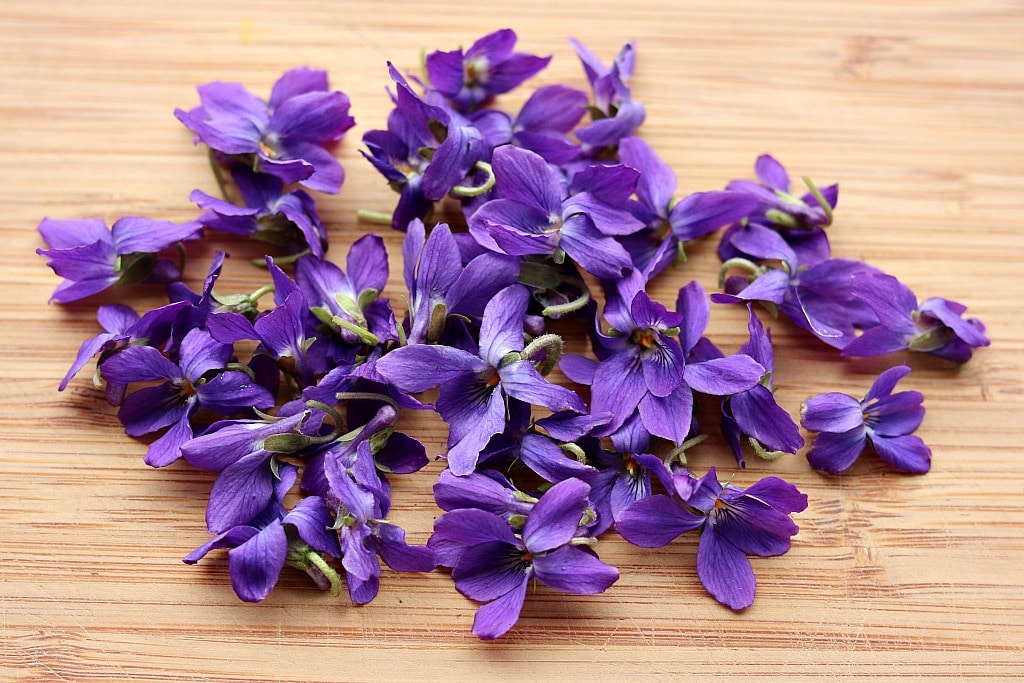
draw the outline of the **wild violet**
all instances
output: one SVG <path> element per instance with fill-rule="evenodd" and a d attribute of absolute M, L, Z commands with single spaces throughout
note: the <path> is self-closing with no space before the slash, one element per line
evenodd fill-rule
<path fill-rule="evenodd" d="M 515 51 L 516 33 L 504 28 L 461 49 L 429 52 L 423 74 L 404 74 L 389 63 L 393 107 L 385 127 L 365 133 L 363 155 L 398 195 L 394 209 L 360 214 L 401 231 L 406 310 L 400 320 L 385 293 L 390 264 L 382 239 L 369 233 L 351 245 L 344 269 L 327 259 L 327 232 L 310 191 L 338 193 L 345 174 L 330 150 L 354 124 L 347 95 L 330 89 L 326 72 L 302 67 L 283 74 L 265 101 L 236 82 L 200 85 L 198 107 L 174 113 L 207 146 L 223 198 L 196 190 L 197 220 L 181 225 L 146 218 L 43 220 L 38 228 L 49 248 L 37 250 L 62 280 L 51 299 L 61 304 L 135 282 L 167 283 L 168 304 L 141 314 L 121 302 L 99 307 L 100 334 L 84 342 L 60 389 L 95 358 L 95 378 L 131 436 L 154 435 L 145 462 L 159 468 L 179 460 L 216 473 L 205 515 L 210 538 L 183 559 L 192 565 L 216 549 L 227 549 L 231 584 L 242 601 L 262 601 L 288 565 L 306 573 L 317 587 L 364 605 L 378 594 L 384 564 L 396 571 L 423 572 L 449 567 L 457 591 L 479 604 L 471 631 L 487 641 L 513 629 L 532 582 L 563 592 L 589 595 L 612 589 L 620 573 L 598 558 L 599 541 L 614 530 L 635 546 L 659 547 L 690 531 L 699 534 L 696 573 L 711 597 L 735 611 L 752 605 L 757 584 L 748 557 L 784 555 L 799 529 L 790 516 L 808 508 L 807 496 L 777 477 L 723 484 L 712 467 L 698 474 L 689 460 L 716 421 L 740 466 L 751 452 L 765 461 L 798 453 L 805 439 L 772 392 L 787 379 L 776 375 L 771 335 L 758 317 L 758 308 L 781 314 L 846 357 L 920 351 L 961 364 L 989 342 L 983 325 L 955 301 L 918 298 L 896 278 L 862 262 L 833 256 L 826 232 L 834 228 L 838 186 L 793 181 L 780 162 L 764 154 L 755 163 L 756 180 L 733 180 L 724 189 L 678 192 L 676 175 L 637 134 L 646 113 L 627 85 L 636 67 L 637 46 L 628 43 L 608 64 L 573 39 L 587 83 L 539 86 L 516 113 L 497 108 L 497 100 L 543 70 L 552 59 Z M 920 392 L 892 392 L 910 368 L 900 364 L 880 374 L 863 400 L 835 392 L 807 399 L 799 417 L 804 428 L 817 433 L 806 456 L 813 467 L 833 474 L 848 469 L 867 445 L 902 472 L 926 473 L 932 453 L 914 433 L 925 415 Z M 446 464 L 433 489 L 440 513 L 426 546 L 409 544 L 402 528 L 390 521 L 392 477 L 418 472 L 436 455 L 395 427 L 400 410 L 435 410 L 448 426 Z M 214 291 L 226 254 L 217 253 L 199 293 L 181 283 L 184 241 L 200 238 L 204 229 L 248 236 L 268 243 L 266 286 L 249 294 Z M 720 291 L 709 295 L 695 280 L 679 288 L 674 308 L 651 298 L 647 284 L 686 259 L 686 244 L 722 229 Z M 726 354 L 705 336 L 712 303 L 747 305 L 749 341 Z M 547 319 L 570 320 L 590 336 L 590 349 L 572 348 L 546 328 Z M 432 220 L 435 204 L 446 197 L 461 204 L 468 232 Z M 575 391 L 547 379 L 556 366 L 574 383 L 591 387 L 589 408 Z M 601 282 L 600 307 L 583 274 Z M 714 417 L 696 414 L 701 403 L 718 406 Z M 437 387 L 434 406 L 422 393 Z"/>

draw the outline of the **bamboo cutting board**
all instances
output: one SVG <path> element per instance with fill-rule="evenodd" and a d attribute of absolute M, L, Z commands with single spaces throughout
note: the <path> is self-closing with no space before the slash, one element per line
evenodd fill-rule
<path fill-rule="evenodd" d="M 1013 1 L 716 2 L 558 3 L 525 0 L 509 5 L 391 2 L 90 2 L 6 0 L 0 7 L 0 115 L 4 127 L 0 272 L 0 481 L 0 679 L 13 681 L 144 680 L 323 680 L 640 679 L 779 679 L 1024 679 L 1024 325 L 1020 266 L 1024 248 L 1024 6 Z M 388 109 L 386 60 L 413 71 L 423 49 L 452 49 L 501 26 L 516 29 L 523 51 L 555 55 L 551 67 L 528 85 L 562 82 L 585 88 L 582 72 L 565 38 L 574 35 L 607 61 L 627 39 L 639 44 L 634 96 L 648 107 L 642 134 L 675 170 L 683 193 L 720 188 L 732 178 L 750 177 L 754 158 L 770 151 L 796 174 L 842 185 L 832 238 L 834 255 L 864 259 L 905 281 L 918 295 L 954 298 L 987 323 L 992 345 L 959 370 L 919 357 L 904 385 L 925 393 L 927 414 L 919 433 L 934 451 L 933 470 L 921 477 L 898 476 L 870 457 L 839 478 L 815 474 L 801 455 L 737 470 L 722 442 L 714 438 L 691 457 L 697 469 L 716 465 L 743 487 L 770 473 L 789 479 L 811 498 L 790 554 L 753 561 L 760 587 L 754 607 L 736 615 L 707 597 L 694 575 L 695 539 L 684 538 L 661 550 L 638 550 L 609 533 L 598 549 L 623 575 L 604 596 L 565 596 L 540 588 L 529 596 L 518 626 L 498 643 L 480 643 L 469 632 L 475 606 L 456 592 L 447 574 L 405 575 L 385 570 L 377 601 L 358 608 L 317 591 L 288 569 L 271 597 L 257 606 L 239 602 L 231 591 L 223 552 L 189 568 L 179 559 L 207 539 L 202 514 L 213 475 L 180 464 L 155 472 L 141 462 L 146 445 L 129 439 L 85 372 L 61 395 L 55 389 L 82 341 L 96 333 L 94 306 L 119 300 L 114 293 L 63 308 L 45 303 L 58 281 L 37 256 L 39 219 L 138 214 L 182 222 L 197 215 L 187 199 L 192 188 L 216 191 L 203 154 L 171 112 L 198 104 L 195 85 L 214 80 L 239 81 L 262 94 L 285 69 L 304 64 L 330 70 L 333 86 L 349 93 L 358 124 L 338 150 L 349 176 L 340 195 L 319 201 L 336 259 L 363 229 L 354 219 L 356 209 L 390 210 L 396 198 L 358 153 L 361 133 L 384 126 Z M 832 351 L 782 321 L 774 323 L 780 403 L 794 414 L 804 398 L 827 390 L 863 394 L 874 375 L 903 357 L 839 362 Z M 426 541 L 436 514 L 430 487 L 442 465 L 433 462 L 423 473 L 395 481 L 395 516 L 418 544 Z M 190 284 L 200 281 L 214 247 L 232 252 L 221 287 L 242 293 L 264 282 L 245 261 L 259 253 L 241 240 L 216 240 L 191 250 Z M 690 262 L 655 281 L 653 295 L 666 302 L 691 278 L 713 288 L 717 265 L 713 238 L 690 250 Z M 729 351 L 746 339 L 743 311 L 715 307 L 708 336 Z M 445 439 L 439 419 L 428 414 L 404 422 L 436 454 Z M 398 234 L 382 231 L 393 259 L 388 295 L 403 310 Z M 145 289 L 132 304 L 157 306 L 161 293 Z"/>

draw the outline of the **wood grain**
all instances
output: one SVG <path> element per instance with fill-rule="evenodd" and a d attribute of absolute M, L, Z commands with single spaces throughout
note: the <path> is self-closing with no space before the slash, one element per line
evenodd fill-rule
<path fill-rule="evenodd" d="M 559 3 L 528 0 L 500 6 L 450 2 L 260 2 L 7 0 L 0 8 L 0 118 L 4 131 L 0 234 L 0 479 L 0 679 L 13 681 L 106 680 L 468 680 L 545 677 L 830 680 L 843 678 L 1019 680 L 1024 674 L 1024 352 L 1020 273 L 1024 242 L 1024 7 L 1017 1 L 865 0 L 822 3 L 754 0 Z M 231 593 L 223 554 L 188 568 L 179 559 L 207 538 L 202 515 L 212 475 L 178 464 L 158 473 L 142 465 L 145 445 L 125 438 L 116 416 L 83 376 L 60 395 L 55 389 L 82 340 L 95 333 L 94 308 L 117 294 L 63 307 L 45 303 L 57 280 L 32 251 L 43 244 L 35 229 L 40 219 L 139 214 L 179 221 L 196 215 L 186 198 L 193 188 L 215 191 L 205 158 L 170 112 L 196 104 L 195 85 L 221 78 L 264 93 L 283 70 L 303 63 L 331 70 L 333 84 L 350 94 L 358 124 L 338 151 L 349 176 L 340 196 L 320 201 L 336 256 L 360 233 L 356 208 L 389 209 L 395 197 L 358 154 L 360 134 L 383 125 L 389 107 L 385 61 L 416 69 L 421 49 L 451 48 L 504 25 L 517 29 L 522 50 L 555 56 L 550 68 L 532 83 L 585 83 L 565 36 L 574 35 L 607 59 L 629 38 L 640 46 L 634 93 L 649 110 L 642 134 L 676 170 L 682 192 L 720 188 L 731 178 L 749 177 L 755 156 L 770 151 L 794 171 L 843 188 L 832 237 L 835 255 L 862 258 L 898 276 L 919 294 L 960 300 L 988 325 L 992 343 L 960 370 L 917 357 L 905 385 L 925 393 L 928 413 L 919 433 L 934 451 L 934 470 L 924 477 L 898 476 L 870 458 L 839 478 L 814 474 L 800 455 L 737 472 L 719 439 L 693 454 L 696 466 L 717 465 L 743 486 L 771 472 L 794 482 L 811 497 L 792 551 L 785 557 L 753 560 L 760 586 L 754 607 L 735 615 L 707 598 L 694 575 L 695 541 L 685 538 L 660 551 L 637 549 L 612 536 L 599 545 L 603 558 L 621 568 L 622 580 L 601 597 L 562 596 L 542 587 L 530 596 L 518 626 L 498 644 L 479 643 L 469 632 L 474 608 L 440 571 L 425 576 L 385 572 L 377 601 L 360 608 L 320 593 L 291 571 L 264 604 L 244 605 Z M 788 324 L 776 322 L 778 399 L 791 412 L 810 394 L 833 390 L 860 393 L 894 358 L 843 362 Z M 395 482 L 395 515 L 416 542 L 426 541 L 436 513 L 429 488 L 441 465 L 434 463 L 422 474 Z M 711 241 L 693 248 L 689 263 L 654 283 L 654 295 L 667 301 L 690 278 L 712 287 L 717 263 Z M 261 274 L 244 263 L 256 251 L 235 240 L 222 286 L 244 292 L 261 284 Z M 715 308 L 709 335 L 724 348 L 735 349 L 746 336 L 741 311 Z M 435 416 L 407 419 L 434 453 L 445 436 Z M 194 248 L 190 282 L 200 280 L 213 245 Z M 402 307 L 400 270 L 395 259 L 387 293 Z M 144 290 L 133 303 L 155 306 L 161 293 Z M 386 234 L 389 252 L 398 255 L 399 235 Z"/>

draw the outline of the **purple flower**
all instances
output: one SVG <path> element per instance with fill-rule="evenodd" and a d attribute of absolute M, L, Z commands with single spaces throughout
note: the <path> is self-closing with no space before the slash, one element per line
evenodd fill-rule
<path fill-rule="evenodd" d="M 146 463 L 154 467 L 162 467 L 170 464 L 180 457 L 180 447 L 194 435 L 189 419 L 200 408 L 227 415 L 252 408 L 269 409 L 275 404 L 274 398 L 245 372 L 225 369 L 232 355 L 232 346 L 215 342 L 207 331 L 195 329 L 188 333 L 181 342 L 178 363 L 174 363 L 153 347 L 136 345 L 125 348 L 104 361 L 99 368 L 103 378 L 112 385 L 127 385 L 133 382 L 164 381 L 158 385 L 139 389 L 128 395 L 118 413 L 128 435 L 138 437 L 170 426 L 166 433 L 151 444 L 145 458 Z"/>
<path fill-rule="evenodd" d="M 805 444 L 798 427 L 788 413 L 776 403 L 773 391 L 774 355 L 770 333 L 763 326 L 755 314 L 752 306 L 748 305 L 748 328 L 750 340 L 740 348 L 740 353 L 750 356 L 763 366 L 767 372 L 760 383 L 750 389 L 727 396 L 722 403 L 722 430 L 740 465 L 745 466 L 741 442 L 743 435 L 761 458 L 771 459 L 786 453 L 795 453 Z"/>
<path fill-rule="evenodd" d="M 632 255 L 635 268 L 641 269 L 649 281 L 675 258 L 686 243 L 746 217 L 757 207 L 757 200 L 745 193 L 724 191 L 694 193 L 677 202 L 674 196 L 677 186 L 677 176 L 642 139 L 630 136 L 619 141 L 619 158 L 622 163 L 641 172 L 637 187 L 637 200 L 630 203 L 630 212 L 646 226 L 644 230 L 619 239 Z"/>
<path fill-rule="evenodd" d="M 531 578 L 560 592 L 576 594 L 600 594 L 615 582 L 619 575 L 616 569 L 602 562 L 586 547 L 592 540 L 588 537 L 578 538 L 578 530 L 588 508 L 589 485 L 577 479 L 569 479 L 555 485 L 544 494 L 528 514 L 520 537 L 499 515 L 479 509 L 459 509 L 443 514 L 436 522 L 430 544 L 446 543 L 462 550 L 452 554 L 452 576 L 459 591 L 468 598 L 486 603 L 477 610 L 472 632 L 482 640 L 493 640 L 505 634 L 518 620 Z"/>
<path fill-rule="evenodd" d="M 275 176 L 253 173 L 249 168 L 239 167 L 231 171 L 245 205 L 239 206 L 197 190 L 191 193 L 190 200 L 206 211 L 198 221 L 209 228 L 233 234 L 244 235 L 276 245 L 288 253 L 298 253 L 307 250 L 322 258 L 327 242 L 326 230 L 319 217 L 314 199 L 302 189 L 284 193 L 284 183 Z"/>
<path fill-rule="evenodd" d="M 403 244 L 404 276 L 410 298 L 407 338 L 410 344 L 438 343 L 442 338 L 450 315 L 477 319 L 481 316 L 488 301 L 500 290 L 516 282 L 520 270 L 519 259 L 491 252 L 486 252 L 476 256 L 463 267 L 459 247 L 455 238 L 447 224 L 437 224 L 426 237 L 423 221 L 415 219 L 409 224 Z"/>
<path fill-rule="evenodd" d="M 755 162 L 755 172 L 760 182 L 738 180 L 730 182 L 725 189 L 746 194 L 757 200 L 757 207 L 747 221 L 733 225 L 722 236 L 718 252 L 723 261 L 737 257 L 771 258 L 757 255 L 757 248 L 765 243 L 780 241 L 794 251 L 796 261 L 805 266 L 810 266 L 830 257 L 830 245 L 824 229 L 832 222 L 832 210 L 836 205 L 838 197 L 838 184 L 819 190 L 808 179 L 804 179 L 811 190 L 800 197 L 791 194 L 790 179 L 784 167 L 770 155 L 763 155 Z"/>
<path fill-rule="evenodd" d="M 400 193 L 400 199 L 393 213 L 392 226 L 403 231 L 412 219 L 426 217 L 436 201 L 444 197 L 466 179 L 486 152 L 481 133 L 468 122 L 442 107 L 427 103 L 412 90 L 407 80 L 389 63 L 390 74 L 396 85 L 395 107 L 389 116 L 387 130 L 371 130 L 364 134 L 363 141 L 369 151 L 362 154 L 388 181 L 392 189 Z"/>
<path fill-rule="evenodd" d="M 472 116 L 473 125 L 481 130 L 489 145 L 495 148 L 508 143 L 536 153 L 553 165 L 565 164 L 578 159 L 581 147 L 569 137 L 569 133 L 585 114 L 588 98 L 585 93 L 561 84 L 539 87 L 526 102 L 514 120 L 507 113 L 493 109 L 481 110 Z"/>
<path fill-rule="evenodd" d="M 661 494 L 640 500 L 629 507 L 616 520 L 616 530 L 629 542 L 642 547 L 662 547 L 685 532 L 700 529 L 697 557 L 697 572 L 702 584 L 715 599 L 734 610 L 740 610 L 752 605 L 757 583 L 747 555 L 766 557 L 784 554 L 791 547 L 791 538 L 799 529 L 788 515 L 807 509 L 807 497 L 790 484 L 775 477 L 764 478 L 746 489 L 720 484 L 713 468 L 700 480 L 694 479 L 682 470 L 670 474 L 665 467 L 656 470 L 670 495 Z"/>
<path fill-rule="evenodd" d="M 355 122 L 349 114 L 350 101 L 347 95 L 339 91 L 330 92 L 326 72 L 302 67 L 285 72 L 274 85 L 269 100 L 265 101 L 252 94 L 239 83 L 212 82 L 198 87 L 201 105 L 189 111 L 175 109 L 175 116 L 196 134 L 195 142 L 204 142 L 230 163 L 248 166 L 259 172 L 275 176 L 287 183 L 299 182 L 308 188 L 328 193 L 338 193 L 344 180 L 343 168 L 326 147 L 339 140 Z"/>
<path fill-rule="evenodd" d="M 632 261 L 623 247 L 614 240 L 612 236 L 628 234 L 642 228 L 642 224 L 625 211 L 611 207 L 586 190 L 567 197 L 564 184 L 555 171 L 536 153 L 510 146 L 495 149 L 492 160 L 496 182 L 495 199 L 487 202 L 469 217 L 469 229 L 480 244 L 492 250 L 511 255 L 522 256 L 532 254 L 549 255 L 559 264 L 567 255 L 587 271 L 599 277 L 617 278 L 632 269 Z M 629 186 L 622 192 L 628 196 L 634 186 Z M 628 175 L 635 184 L 635 173 Z"/>
<path fill-rule="evenodd" d="M 195 239 L 201 236 L 201 226 L 197 221 L 179 224 L 142 217 L 128 216 L 117 220 L 109 230 L 102 219 L 62 220 L 44 219 L 37 228 L 51 249 L 36 249 L 37 254 L 48 258 L 48 266 L 64 280 L 54 291 L 50 301 L 66 303 L 81 299 L 116 285 L 126 285 L 139 282 L 165 283 L 180 279 L 180 266 L 165 259 L 158 259 L 157 254 L 179 242 Z"/>
<path fill-rule="evenodd" d="M 547 382 L 534 366 L 530 358 L 522 354 L 525 346 L 523 328 L 528 299 L 527 288 L 517 284 L 500 290 L 487 305 L 480 334 L 479 355 L 453 347 L 416 344 L 395 349 L 376 362 L 376 369 L 387 381 L 403 391 L 415 393 L 440 385 L 437 410 L 450 427 L 448 442 L 448 464 L 456 475 L 465 475 L 473 471 L 480 453 L 491 437 L 505 429 L 506 400 L 510 397 L 554 410 L 585 412 L 585 405 L 572 391 Z"/>
<path fill-rule="evenodd" d="M 495 95 L 508 92 L 546 67 L 552 57 L 545 58 L 513 51 L 518 36 L 510 29 L 502 29 L 481 37 L 465 52 L 461 49 L 449 52 L 435 51 L 426 56 L 425 65 L 430 84 L 451 101 L 456 108 L 464 112 L 471 111 L 486 103 Z"/>
<path fill-rule="evenodd" d="M 323 556 L 340 557 L 341 553 L 336 536 L 325 531 L 334 523 L 322 497 L 309 496 L 299 501 L 292 510 L 285 512 L 282 501 L 296 480 L 297 467 L 285 463 L 281 465 L 273 499 L 263 512 L 246 524 L 233 526 L 201 546 L 184 558 L 185 564 L 196 564 L 213 549 L 228 548 L 228 567 L 234 591 L 243 601 L 254 602 L 263 600 L 275 586 L 284 567 L 289 565 L 306 571 L 321 589 L 335 587 L 338 580 L 336 573 L 324 561 Z"/>
<path fill-rule="evenodd" d="M 929 298 L 919 305 L 913 292 L 894 277 L 877 272 L 853 275 L 852 292 L 854 297 L 868 306 L 878 318 L 880 324 L 867 330 L 843 349 L 842 356 L 849 357 L 882 355 L 906 349 L 927 353 L 962 364 L 970 359 L 974 348 L 988 346 L 990 341 L 985 334 L 985 325 L 976 318 L 963 318 L 966 307 L 957 302 L 939 298 Z"/>
<path fill-rule="evenodd" d="M 848 469 L 857 459 L 869 441 L 878 455 L 901 471 L 919 474 L 930 470 L 931 451 L 918 436 L 912 434 L 920 424 L 925 412 L 922 393 L 915 391 L 892 393 L 898 381 L 911 371 L 907 365 L 899 365 L 884 371 L 874 382 L 864 399 L 860 400 L 845 394 L 833 392 L 809 398 L 801 407 L 801 423 L 806 430 L 820 432 L 815 438 L 806 456 L 812 467 L 834 474 Z"/>
<path fill-rule="evenodd" d="M 627 43 L 615 57 L 609 67 L 605 67 L 600 59 L 575 39 L 569 39 L 580 59 L 593 92 L 592 123 L 577 130 L 576 135 L 585 145 L 584 154 L 595 157 L 603 148 L 616 146 L 621 139 L 633 134 L 646 118 L 645 109 L 641 103 L 632 100 L 627 81 L 633 75 L 635 60 L 635 44 Z"/>

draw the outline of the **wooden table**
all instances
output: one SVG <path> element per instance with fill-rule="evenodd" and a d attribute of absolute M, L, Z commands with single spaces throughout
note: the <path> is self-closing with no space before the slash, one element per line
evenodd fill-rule
<path fill-rule="evenodd" d="M 670 679 L 1019 678 L 1024 676 L 1024 326 L 1021 316 L 1024 201 L 1024 7 L 1013 1 L 702 2 L 556 3 L 530 0 L 490 6 L 441 0 L 422 8 L 411 2 L 5 1 L 0 8 L 0 118 L 4 125 L 0 275 L 0 482 L 0 680 L 227 680 L 634 679 L 654 675 Z M 180 221 L 197 215 L 187 196 L 193 188 L 216 191 L 204 154 L 171 112 L 198 104 L 195 85 L 213 80 L 239 81 L 262 94 L 285 69 L 303 64 L 330 69 L 332 84 L 350 94 L 358 123 L 337 152 L 349 175 L 341 195 L 320 200 L 336 258 L 359 233 L 355 209 L 389 210 L 396 198 L 358 154 L 360 134 L 386 123 L 386 60 L 412 71 L 423 49 L 450 49 L 504 25 L 517 30 L 523 50 L 555 56 L 550 68 L 531 83 L 586 84 L 566 37 L 575 36 L 607 60 L 629 38 L 639 43 L 634 95 L 648 107 L 642 134 L 678 172 L 681 192 L 720 188 L 731 178 L 749 177 L 755 156 L 771 151 L 795 173 L 842 186 L 832 238 L 835 255 L 863 259 L 899 277 L 920 295 L 960 300 L 987 323 L 992 343 L 960 370 L 917 356 L 904 386 L 924 391 L 928 413 L 919 433 L 934 451 L 934 469 L 925 476 L 900 476 L 868 457 L 843 477 L 811 472 L 802 455 L 737 471 L 718 437 L 692 455 L 698 469 L 715 464 L 742 486 L 770 473 L 790 479 L 811 498 L 790 554 L 753 562 L 760 586 L 755 606 L 737 615 L 708 598 L 694 576 L 695 539 L 685 538 L 662 550 L 637 550 L 612 534 L 599 545 L 603 558 L 621 569 L 622 579 L 603 596 L 569 597 L 541 588 L 530 595 L 518 626 L 499 643 L 480 643 L 469 631 L 475 606 L 456 592 L 447 574 L 405 575 L 385 570 L 379 598 L 361 608 L 317 591 L 290 569 L 265 603 L 243 604 L 231 592 L 223 552 L 191 568 L 179 559 L 207 538 L 202 516 L 212 475 L 180 464 L 155 472 L 140 461 L 146 445 L 128 438 L 85 372 L 61 395 L 55 389 L 82 340 L 96 333 L 95 305 L 121 300 L 116 292 L 70 306 L 46 305 L 57 279 L 33 252 L 44 244 L 35 229 L 41 218 L 147 216 Z M 834 390 L 862 394 L 875 374 L 904 357 L 839 362 L 834 352 L 781 321 L 776 323 L 778 398 L 792 412 L 811 394 Z M 396 519 L 422 544 L 436 515 L 429 488 L 442 465 L 395 483 Z M 264 281 L 245 261 L 259 252 L 239 240 L 213 240 L 193 251 L 187 281 L 198 283 L 216 246 L 233 252 L 221 286 L 227 291 L 250 291 Z M 713 288 L 717 266 L 713 238 L 693 248 L 689 263 L 657 280 L 651 291 L 666 302 L 692 277 Z M 717 307 L 708 333 L 723 348 L 734 349 L 746 338 L 742 311 Z M 444 433 L 436 417 L 408 421 L 433 454 L 442 451 Z M 383 233 L 394 259 L 388 294 L 403 309 L 398 233 Z M 153 288 L 131 294 L 135 306 L 157 306 L 162 294 Z"/>

